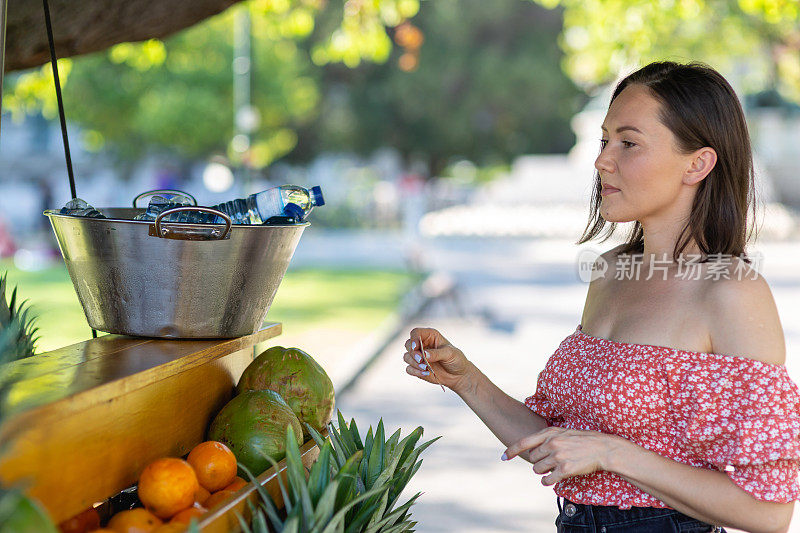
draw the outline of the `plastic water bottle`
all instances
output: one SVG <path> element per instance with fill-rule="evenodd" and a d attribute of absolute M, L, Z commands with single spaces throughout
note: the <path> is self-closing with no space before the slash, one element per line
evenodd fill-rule
<path fill-rule="evenodd" d="M 213 206 L 213 208 L 226 213 L 231 219 L 234 224 L 262 224 L 273 216 L 282 216 L 291 218 L 298 222 L 302 222 L 315 206 L 320 206 L 325 204 L 321 189 L 318 185 L 309 190 L 296 185 L 283 185 L 253 194 L 244 199 L 238 199 Z"/>
<path fill-rule="evenodd" d="M 309 190 L 295 185 L 283 185 L 253 194 L 243 199 L 237 199 L 219 204 L 211 207 L 228 215 L 234 224 L 259 225 L 274 217 L 279 217 L 279 222 L 284 223 L 291 221 L 301 223 L 314 207 L 324 205 L 324 200 L 320 186 L 313 187 Z M 152 198 L 145 212 L 137 216 L 134 220 L 154 220 L 162 211 L 186 204 L 176 198 L 157 195 Z M 225 223 L 220 217 L 206 213 L 186 211 L 163 218 L 167 222 Z"/>

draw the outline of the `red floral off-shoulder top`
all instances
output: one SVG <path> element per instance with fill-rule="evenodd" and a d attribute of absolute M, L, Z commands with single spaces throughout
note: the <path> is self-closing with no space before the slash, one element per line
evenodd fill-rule
<path fill-rule="evenodd" d="M 661 455 L 692 466 L 723 471 L 742 489 L 760 500 L 785 503 L 799 498 L 798 474 L 800 470 L 800 390 L 788 375 L 785 367 L 742 357 L 680 350 L 667 347 L 616 342 L 582 333 L 580 324 L 574 333 L 563 340 L 538 377 L 536 392 L 524 401 L 529 408 L 546 419 L 549 425 L 579 430 L 589 430 L 618 435 Z M 556 494 L 576 503 L 615 506 L 625 510 L 633 506 L 669 508 L 666 504 L 610 472 L 599 471 L 565 479 L 553 486 Z"/>

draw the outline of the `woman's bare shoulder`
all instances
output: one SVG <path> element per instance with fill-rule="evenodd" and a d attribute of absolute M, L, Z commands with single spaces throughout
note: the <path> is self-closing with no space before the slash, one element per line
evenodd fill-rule
<path fill-rule="evenodd" d="M 705 294 L 705 303 L 713 352 L 722 354 L 746 357 L 770 364 L 784 365 L 786 352 L 784 335 L 776 305 L 767 280 L 754 269 L 745 263 L 732 265 L 725 276 L 709 282 Z"/>
<path fill-rule="evenodd" d="M 581 324 L 585 325 L 590 321 L 590 317 L 594 315 L 598 305 L 602 305 L 605 296 L 611 288 L 610 284 L 614 282 L 614 267 L 617 253 L 624 247 L 623 243 L 603 253 L 596 259 L 593 268 L 594 273 L 587 289 L 587 293 L 581 318 Z"/>
<path fill-rule="evenodd" d="M 601 279 L 613 279 L 614 275 L 614 268 L 617 262 L 619 253 L 626 247 L 626 243 L 623 243 L 608 250 L 600 255 L 598 262 L 603 263 L 603 267 L 605 270 L 605 276 Z"/>
<path fill-rule="evenodd" d="M 607 260 L 614 260 L 621 250 L 626 247 L 627 243 L 623 243 L 616 246 L 600 255 Z"/>

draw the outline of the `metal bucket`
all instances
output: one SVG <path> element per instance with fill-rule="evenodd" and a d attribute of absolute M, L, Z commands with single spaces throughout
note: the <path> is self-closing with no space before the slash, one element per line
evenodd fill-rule
<path fill-rule="evenodd" d="M 232 338 L 254 333 L 262 324 L 307 223 L 281 226 L 259 226 L 231 225 L 228 217 L 219 212 L 200 207 L 180 207 L 163 212 L 154 222 L 129 220 L 143 210 L 128 208 L 101 208 L 107 219 L 90 218 L 62 215 L 53 210 L 45 211 L 51 222 L 72 281 L 90 327 L 105 332 L 138 336 L 168 338 Z M 227 220 L 226 224 L 186 224 L 161 222 L 162 217 L 181 210 L 198 210 L 211 211 Z"/>

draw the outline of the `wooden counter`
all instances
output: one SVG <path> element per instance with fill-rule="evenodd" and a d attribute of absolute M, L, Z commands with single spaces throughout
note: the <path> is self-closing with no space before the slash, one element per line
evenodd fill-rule
<path fill-rule="evenodd" d="M 0 464 L 0 480 L 2 484 L 24 483 L 30 494 L 40 500 L 57 523 L 133 485 L 144 466 L 151 460 L 165 456 L 181 457 L 205 438 L 207 427 L 215 415 L 233 395 L 236 381 L 253 358 L 255 346 L 280 334 L 282 325 L 272 322 L 253 335 L 234 339 L 214 340 L 161 340 L 108 335 L 43 354 L 12 364 L 11 372 L 26 370 L 26 378 L 14 386 L 10 398 L 12 408 L 20 410 L 0 428 L 0 442 L 11 443 Z"/>

